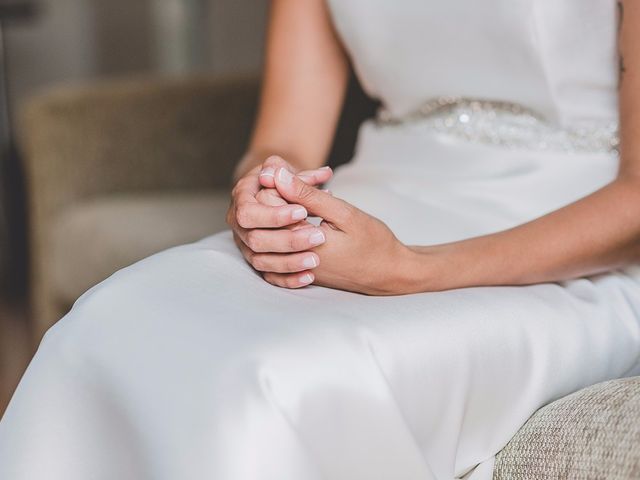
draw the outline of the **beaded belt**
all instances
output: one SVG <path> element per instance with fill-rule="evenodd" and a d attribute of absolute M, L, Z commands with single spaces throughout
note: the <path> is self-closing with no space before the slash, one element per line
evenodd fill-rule
<path fill-rule="evenodd" d="M 523 106 L 514 103 L 455 97 L 441 97 L 426 102 L 418 109 L 401 116 L 395 117 L 383 109 L 379 111 L 376 120 L 377 126 L 396 126 L 415 123 L 435 132 L 453 136 L 471 142 L 489 144 L 518 149 L 588 153 L 609 152 L 616 152 L 619 144 L 618 127 L 617 122 L 589 121 L 570 127 L 556 126 L 546 121 L 537 113 Z"/>

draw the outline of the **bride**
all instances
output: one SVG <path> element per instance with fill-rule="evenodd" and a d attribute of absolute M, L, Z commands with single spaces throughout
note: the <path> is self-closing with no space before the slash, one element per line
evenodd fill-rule
<path fill-rule="evenodd" d="M 94 479 L 339 480 L 490 478 L 493 458 L 535 410 L 551 401 L 590 384 L 640 372 L 640 135 L 640 29 L 640 4 L 610 0 L 459 0 L 444 2 L 432 0 L 272 0 L 262 104 L 248 152 L 239 164 L 228 220 L 232 230 L 157 254 L 121 271 L 83 295 L 70 313 L 47 334 L 0 425 L 0 478 L 9 480 Z M 382 101 L 382 112 L 361 126 L 355 159 L 334 175 L 323 165 L 343 100 L 350 61 L 368 93 Z"/>

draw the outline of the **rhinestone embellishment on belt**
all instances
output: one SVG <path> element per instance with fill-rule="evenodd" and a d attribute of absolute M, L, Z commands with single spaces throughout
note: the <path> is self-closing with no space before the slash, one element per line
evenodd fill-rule
<path fill-rule="evenodd" d="M 378 126 L 397 126 L 415 123 L 435 132 L 456 137 L 471 142 L 489 144 L 518 149 L 584 153 L 615 152 L 619 145 L 618 126 L 616 122 L 589 121 L 570 127 L 556 126 L 547 122 L 534 111 L 514 103 L 454 97 L 441 97 L 426 102 L 418 109 L 396 118 L 385 110 L 379 110 L 376 122 Z"/>

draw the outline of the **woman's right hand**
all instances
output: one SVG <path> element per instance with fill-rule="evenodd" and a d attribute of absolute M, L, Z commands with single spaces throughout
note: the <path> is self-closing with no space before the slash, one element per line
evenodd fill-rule
<path fill-rule="evenodd" d="M 289 204 L 275 191 L 273 175 L 279 167 L 285 167 L 295 172 L 295 169 L 280 157 L 271 156 L 263 164 L 252 169 L 238 181 L 232 191 L 232 197 L 226 220 L 234 234 L 234 238 L 244 257 L 255 269 L 261 272 L 291 273 L 304 272 L 319 265 L 318 254 L 307 251 L 325 242 L 325 237 L 323 231 L 305 220 L 309 212 L 301 205 Z M 309 185 L 316 186 L 329 180 L 332 175 L 331 169 L 326 167 L 313 170 L 299 171 L 295 174 Z"/>

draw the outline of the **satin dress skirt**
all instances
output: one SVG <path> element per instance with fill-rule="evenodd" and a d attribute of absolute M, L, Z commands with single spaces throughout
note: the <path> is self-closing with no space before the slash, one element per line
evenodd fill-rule
<path fill-rule="evenodd" d="M 0 424 L 0 478 L 10 480 L 184 480 L 357 480 L 491 479 L 493 458 L 535 410 L 551 401 L 595 382 L 638 373 L 640 346 L 640 275 L 632 269 L 564 282 L 527 286 L 481 287 L 393 297 L 366 296 L 314 286 L 294 291 L 267 285 L 242 259 L 228 231 L 197 242 L 159 253 L 119 272 L 81 297 L 68 315 L 48 332 Z M 405 243 L 432 244 L 484 234 L 522 223 L 598 188 L 615 175 L 614 160 L 605 155 L 542 154 L 460 144 L 436 136 L 414 135 L 409 131 L 386 133 L 364 126 L 355 162 L 338 170 L 330 186 L 334 194 L 383 219 Z"/>

